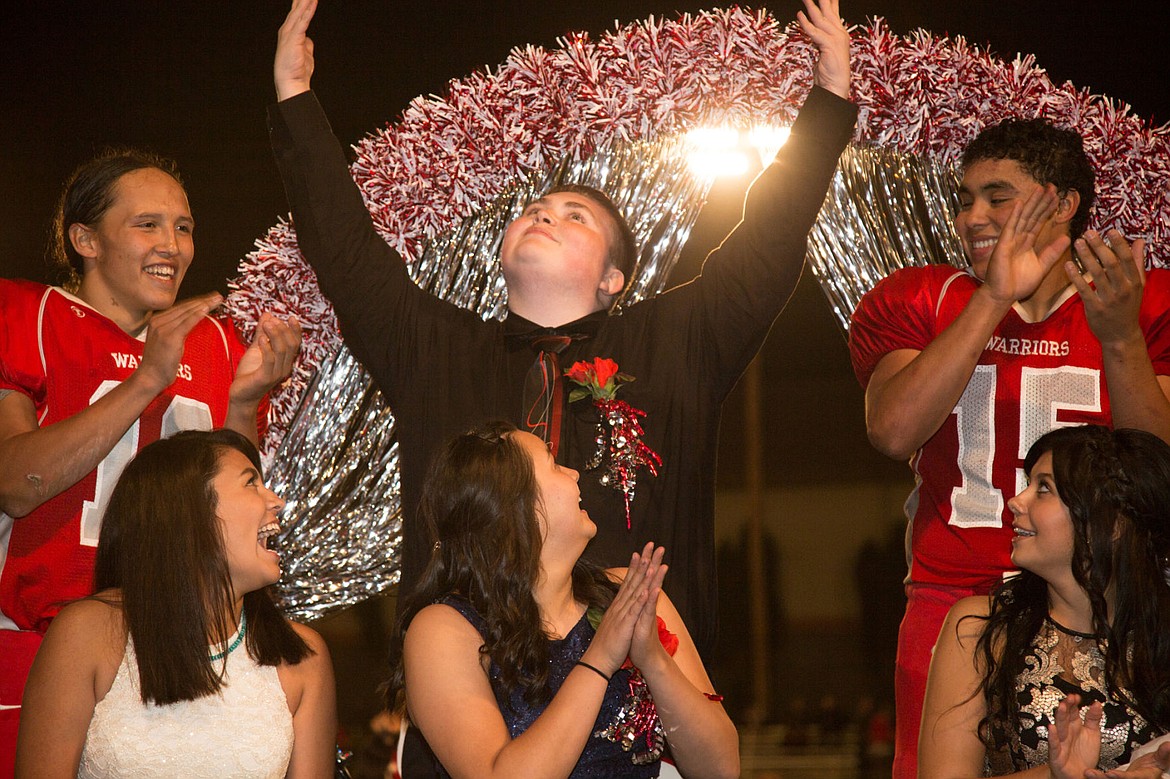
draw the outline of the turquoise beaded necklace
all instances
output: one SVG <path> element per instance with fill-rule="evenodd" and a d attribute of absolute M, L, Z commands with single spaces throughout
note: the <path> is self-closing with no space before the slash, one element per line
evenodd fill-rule
<path fill-rule="evenodd" d="M 246 615 L 241 611 L 241 617 L 240 624 L 237 635 L 230 643 L 225 651 L 215 653 L 210 656 L 210 661 L 216 661 L 222 659 L 233 652 L 243 642 L 246 632 Z"/>

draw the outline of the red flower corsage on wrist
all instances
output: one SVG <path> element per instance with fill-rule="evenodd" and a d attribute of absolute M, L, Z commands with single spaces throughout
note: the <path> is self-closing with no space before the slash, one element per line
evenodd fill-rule
<path fill-rule="evenodd" d="M 634 377 L 620 372 L 617 363 L 607 358 L 594 358 L 591 362 L 577 361 L 564 374 L 576 386 L 570 392 L 569 401 L 574 402 L 589 397 L 598 411 L 597 451 L 584 465 L 584 470 L 591 471 L 603 468 L 598 482 L 623 492 L 628 530 L 630 527 L 630 513 L 637 482 L 637 468 L 645 466 L 654 476 L 662 462 L 661 457 L 642 441 L 644 431 L 639 421 L 646 413 L 615 397 L 618 390 L 623 384 L 634 381 Z"/>
<path fill-rule="evenodd" d="M 660 759 L 665 749 L 665 733 L 648 686 L 639 669 L 627 658 L 620 669 L 629 671 L 627 695 L 622 705 L 606 728 L 596 731 L 593 735 L 619 744 L 623 750 L 630 753 L 632 762 L 638 765 L 647 764 Z M 676 634 L 670 631 L 661 617 L 657 617 L 657 631 L 659 640 L 668 655 L 673 657 L 679 647 L 679 640 Z M 591 607 L 586 614 L 595 629 L 600 623 L 603 611 Z M 709 693 L 703 693 L 711 701 L 723 701 L 722 696 Z"/>

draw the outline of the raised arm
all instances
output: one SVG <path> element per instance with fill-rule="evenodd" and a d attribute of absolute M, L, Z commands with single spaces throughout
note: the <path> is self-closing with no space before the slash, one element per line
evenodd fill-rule
<path fill-rule="evenodd" d="M 650 573 L 650 560 L 631 562 L 631 575 L 624 581 L 581 660 L 598 670 L 575 666 L 543 712 L 527 730 L 511 739 L 486 674 L 486 660 L 478 653 L 484 639 L 462 615 L 447 605 L 433 605 L 421 610 L 412 621 L 405 637 L 404 652 L 407 703 L 412 721 L 417 724 L 445 768 L 455 778 L 529 777 L 533 779 L 562 779 L 568 776 L 581 756 L 596 720 L 608 684 L 600 674 L 612 676 L 628 655 L 632 631 L 652 589 L 660 587 L 664 569 L 657 565 L 658 573 Z"/>
<path fill-rule="evenodd" d="M 803 0 L 807 11 L 798 11 L 798 21 L 802 29 L 818 48 L 818 59 L 813 81 L 819 86 L 846 100 L 850 97 L 851 70 L 850 65 L 850 36 L 840 15 L 838 0 Z"/>
<path fill-rule="evenodd" d="M 1117 230 L 1109 232 L 1107 243 L 1096 231 L 1090 231 L 1075 242 L 1074 249 L 1083 269 L 1092 282 L 1071 261 L 1066 263 L 1065 271 L 1083 301 L 1087 321 L 1101 345 L 1103 364 L 1114 426 L 1141 429 L 1170 442 L 1170 376 L 1156 376 L 1140 321 L 1140 314 L 1146 279 L 1144 260 L 1145 241 L 1140 239 L 1130 245 Z"/>
<path fill-rule="evenodd" d="M 1017 203 L 997 243 L 985 279 L 956 319 L 922 350 L 901 349 L 890 352 L 879 361 L 866 387 L 866 420 L 868 436 L 874 447 L 888 456 L 904 460 L 933 436 L 955 408 L 992 333 L 1015 302 L 1032 296 L 1068 246 L 1068 238 L 1058 238 L 1047 246 L 1037 247 L 1036 242 L 1043 224 L 1055 211 L 1058 202 L 1054 188 L 1037 188 L 1021 203 Z"/>
<path fill-rule="evenodd" d="M 292 213 L 299 249 L 315 271 L 320 288 L 335 308 L 346 344 L 369 370 L 391 402 L 395 399 L 396 382 L 403 374 L 395 369 L 419 354 L 410 348 L 421 329 L 420 318 L 435 321 L 449 320 L 455 308 L 418 288 L 410 278 L 404 262 L 375 229 L 360 192 L 350 174 L 346 156 L 313 92 L 307 92 L 314 67 L 313 44 L 306 34 L 317 3 L 313 0 L 295 0 L 279 33 L 274 68 L 277 94 L 282 100 L 269 109 L 270 140 Z"/>
<path fill-rule="evenodd" d="M 175 381 L 186 337 L 196 325 L 221 299 L 217 292 L 184 301 L 152 317 L 140 365 L 130 376 L 75 416 L 40 428 L 32 399 L 18 391 L 0 399 L 0 510 L 12 517 L 22 517 L 70 487 L 98 466 L 153 400 Z M 251 433 L 255 437 L 255 416 L 253 412 Z"/>
<path fill-rule="evenodd" d="M 284 100 L 310 90 L 314 65 L 312 40 L 306 35 L 317 6 L 317 0 L 294 0 L 285 21 L 279 29 L 277 48 L 274 63 L 274 79 L 278 100 Z"/>
<path fill-rule="evenodd" d="M 664 300 L 682 300 L 674 317 L 668 304 L 657 306 L 660 325 L 673 334 L 693 323 L 702 327 L 692 341 L 703 349 L 709 373 L 733 382 L 756 353 L 768 331 L 796 287 L 804 265 L 810 231 L 821 208 L 841 154 L 853 134 L 857 110 L 849 100 L 849 35 L 838 15 L 836 0 L 823 0 L 818 5 L 808 1 L 799 22 L 819 49 L 814 85 L 791 128 L 790 136 L 771 164 L 754 180 L 745 199 L 742 220 L 704 263 L 702 274 L 693 284 L 664 296 Z"/>

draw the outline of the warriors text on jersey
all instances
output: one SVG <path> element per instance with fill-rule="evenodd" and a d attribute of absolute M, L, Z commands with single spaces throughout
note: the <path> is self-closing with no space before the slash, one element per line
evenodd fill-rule
<path fill-rule="evenodd" d="M 23 518 L 14 519 L 0 513 L 0 628 L 43 631 L 62 604 L 91 593 L 94 558 L 104 506 L 121 470 L 142 446 L 183 429 L 210 429 L 225 424 L 230 383 L 244 349 L 230 322 L 205 317 L 188 335 L 175 382 L 148 406 L 94 471 Z M 143 341 L 129 335 L 109 319 L 62 290 L 28 282 L 0 280 L 0 388 L 24 393 L 33 401 L 41 428 L 78 414 L 132 374 L 142 358 Z M 165 510 L 166 496 L 159 495 L 159 510 Z"/>
<path fill-rule="evenodd" d="M 997 581 L 1011 568 L 1011 515 L 1006 502 L 1024 488 L 1023 458 L 1032 442 L 1054 427 L 1090 423 L 1110 425 L 1111 417 L 1100 344 L 1089 328 L 1079 296 L 1070 285 L 1066 298 L 1043 321 L 1029 323 L 1013 308 L 997 326 L 952 414 L 911 460 L 918 484 L 906 505 L 911 524 L 911 582 L 978 588 Z M 973 276 L 948 265 L 900 270 L 878 284 L 860 303 L 851 323 L 850 345 L 855 371 L 864 386 L 884 355 L 899 349 L 923 350 L 957 318 L 980 283 Z M 1148 273 L 1140 321 L 1156 375 L 1170 375 L 1170 272 L 1157 270 Z"/>

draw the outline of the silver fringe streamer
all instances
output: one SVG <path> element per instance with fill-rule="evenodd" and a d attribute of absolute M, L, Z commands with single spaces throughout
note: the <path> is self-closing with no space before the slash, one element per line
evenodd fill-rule
<path fill-rule="evenodd" d="M 400 480 L 393 414 L 365 371 L 344 347 L 320 366 L 276 456 L 268 481 L 286 500 L 279 545 L 285 570 L 278 589 L 286 612 L 297 620 L 311 620 L 378 594 L 399 581 L 402 522 L 399 495 Z M 553 185 L 568 182 L 588 184 L 608 193 L 626 216 L 641 248 L 634 280 L 623 303 L 660 292 L 678 258 L 706 198 L 711 182 L 696 178 L 687 170 L 681 137 L 614 145 L 582 161 L 566 160 L 547 173 L 516 186 L 488 207 L 431 243 L 410 270 L 419 286 L 446 300 L 481 313 L 485 318 L 502 317 L 506 309 L 506 293 L 497 257 L 505 226 L 520 214 L 526 204 Z"/>
<path fill-rule="evenodd" d="M 294 619 L 310 620 L 365 599 L 398 582 L 398 566 L 401 544 L 401 520 L 399 508 L 399 479 L 393 415 L 361 365 L 343 346 L 320 366 L 285 437 L 268 477 L 272 489 L 286 499 L 278 545 L 284 570 L 277 589 L 286 612 Z"/>
<path fill-rule="evenodd" d="M 809 238 L 809 262 L 842 327 L 848 330 L 850 316 L 863 295 L 885 276 L 900 268 L 935 263 L 950 263 L 965 269 L 966 261 L 952 221 L 957 202 L 958 172 L 929 158 L 903 154 L 889 149 L 850 147 L 842 156 L 824 204 Z"/>

